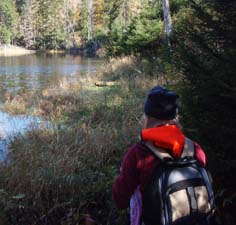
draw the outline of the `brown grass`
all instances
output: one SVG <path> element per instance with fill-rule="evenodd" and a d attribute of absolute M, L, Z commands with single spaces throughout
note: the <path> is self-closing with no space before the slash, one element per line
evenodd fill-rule
<path fill-rule="evenodd" d="M 0 173 L 4 175 L 0 179 L 1 188 L 8 193 L 8 196 L 16 196 L 23 193 L 21 204 L 30 206 L 30 210 L 35 207 L 37 212 L 33 221 L 39 221 L 43 218 L 57 218 L 54 214 L 62 206 L 68 205 L 61 211 L 66 214 L 69 206 L 70 210 L 76 209 L 72 215 L 64 224 L 70 224 L 73 217 L 78 225 L 83 213 L 90 213 L 100 222 L 105 224 L 118 224 L 119 218 L 115 212 L 111 200 L 111 186 L 119 168 L 120 161 L 128 146 L 138 141 L 139 128 L 139 122 L 143 109 L 143 104 L 147 90 L 158 83 L 158 79 L 142 77 L 134 66 L 133 57 L 114 61 L 111 65 L 104 66 L 105 76 L 100 72 L 96 77 L 82 80 L 77 84 L 62 83 L 59 87 L 45 90 L 37 96 L 37 102 L 34 113 L 47 116 L 60 123 L 47 129 L 33 130 L 26 135 L 17 137 L 11 145 L 9 157 L 11 162 L 6 167 L 2 167 Z M 112 80 L 116 79 L 116 85 L 111 87 L 97 87 L 93 84 L 98 80 Z M 19 207 L 19 199 L 14 201 L 13 207 Z M 23 225 L 32 224 L 31 219 Z M 28 97 L 26 105 L 31 102 Z M 60 216 L 57 221 L 63 221 Z M 75 215 L 79 216 L 76 220 Z"/>

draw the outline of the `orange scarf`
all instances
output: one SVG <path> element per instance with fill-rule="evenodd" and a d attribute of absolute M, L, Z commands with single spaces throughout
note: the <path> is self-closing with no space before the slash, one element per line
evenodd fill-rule
<path fill-rule="evenodd" d="M 170 155 L 171 154 L 174 158 L 178 158 L 181 156 L 185 142 L 185 137 L 181 130 L 175 125 L 165 125 L 167 126 L 163 126 L 152 128 L 150 128 L 142 130 L 141 134 L 141 138 L 145 141 L 149 141 L 153 142 L 156 147 L 158 147 L 166 149 Z"/>

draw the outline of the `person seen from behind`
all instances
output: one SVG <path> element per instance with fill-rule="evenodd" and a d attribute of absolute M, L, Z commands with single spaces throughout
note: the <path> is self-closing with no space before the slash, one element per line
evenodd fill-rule
<path fill-rule="evenodd" d="M 140 135 L 140 142 L 129 148 L 123 159 L 119 174 L 114 183 L 112 193 L 114 201 L 118 208 L 123 209 L 130 207 L 130 225 L 188 225 L 197 224 L 201 225 L 210 224 L 210 219 L 214 209 L 214 196 L 211 187 L 211 181 L 205 169 L 206 163 L 206 156 L 199 144 L 191 140 L 185 136 L 177 119 L 178 106 L 179 96 L 173 91 L 164 88 L 160 86 L 156 86 L 149 91 L 144 106 L 144 111 L 141 134 Z"/>

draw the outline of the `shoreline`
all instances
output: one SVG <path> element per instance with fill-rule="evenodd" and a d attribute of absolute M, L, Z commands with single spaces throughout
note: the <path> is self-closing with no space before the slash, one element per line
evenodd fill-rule
<path fill-rule="evenodd" d="M 95 57 L 103 58 L 106 56 L 105 51 L 104 49 L 100 48 L 97 49 L 92 51 L 91 50 L 90 48 L 86 48 L 70 49 L 57 49 L 45 50 L 47 49 L 42 50 L 38 49 L 34 50 L 27 49 L 23 47 L 17 46 L 16 45 L 4 44 L 5 45 L 0 45 L 0 56 L 17 56 L 31 54 L 39 53 L 56 54 L 64 54 L 77 55 L 87 57 Z"/>
<path fill-rule="evenodd" d="M 4 57 L 11 56 L 18 56 L 22 55 L 33 54 L 37 52 L 34 50 L 29 50 L 25 48 L 17 46 L 11 45 L 1 45 L 0 48 L 0 56 L 6 56 Z"/>

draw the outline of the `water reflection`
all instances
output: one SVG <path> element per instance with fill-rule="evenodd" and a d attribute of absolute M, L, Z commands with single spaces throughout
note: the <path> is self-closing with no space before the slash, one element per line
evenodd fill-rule
<path fill-rule="evenodd" d="M 63 55 L 49 55 L 45 54 L 41 55 L 36 54 L 27 55 L 10 57 L 0 57 L 0 102 L 2 101 L 6 93 L 13 93 L 23 90 L 28 91 L 45 89 L 50 86 L 58 85 L 61 79 L 66 79 L 71 82 L 79 78 L 84 74 L 92 75 L 92 74 L 98 66 L 102 65 L 103 61 L 99 59 L 85 58 L 79 56 Z M 6 157 L 7 148 L 10 138 L 11 138 L 20 133 L 22 134 L 30 128 L 33 123 L 34 126 L 40 123 L 40 119 L 35 117 L 21 116 L 13 116 L 0 111 L 0 162 Z"/>
<path fill-rule="evenodd" d="M 33 126 L 35 127 L 40 125 L 42 123 L 41 122 L 40 118 L 36 117 L 28 116 L 16 116 L 10 115 L 6 113 L 0 112 L 0 160 L 1 162 L 4 158 L 5 159 L 7 151 L 7 146 L 9 143 L 10 139 L 14 138 L 16 135 L 23 134 Z"/>
<path fill-rule="evenodd" d="M 101 65 L 103 61 L 99 59 L 85 58 L 79 56 L 63 55 L 51 55 L 43 54 L 45 55 L 31 54 L 33 55 L 28 55 L 13 57 L 0 57 L 0 93 L 2 94 L 5 92 L 14 92 L 22 89 L 27 90 L 35 90 L 47 88 L 48 86 L 57 85 L 62 78 L 65 78 L 69 80 L 78 79 L 82 74 L 87 73 L 93 73 L 97 66 Z"/>

